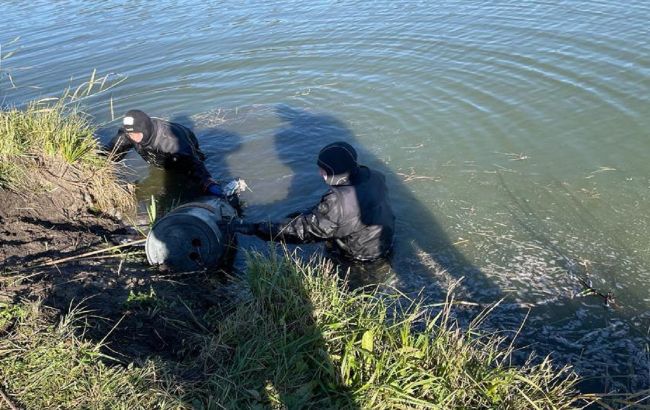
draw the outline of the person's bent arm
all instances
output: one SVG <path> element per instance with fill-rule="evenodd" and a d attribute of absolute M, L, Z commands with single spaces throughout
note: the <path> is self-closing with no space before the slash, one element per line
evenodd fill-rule
<path fill-rule="evenodd" d="M 190 169 L 190 179 L 199 186 L 202 194 L 219 196 L 223 196 L 223 192 L 219 184 L 212 178 L 203 161 L 193 155 L 191 162 Z"/>
<path fill-rule="evenodd" d="M 303 243 L 307 242 L 327 240 L 335 237 L 339 227 L 338 222 L 340 215 L 340 207 L 335 193 L 330 190 L 321 200 L 319 204 L 310 211 L 306 213 L 297 215 L 278 223 L 261 223 L 256 225 L 255 234 L 265 240 L 277 240 L 281 239 L 290 243 Z"/>
<path fill-rule="evenodd" d="M 129 150 L 133 148 L 134 144 L 133 143 L 122 129 L 120 129 L 115 137 L 106 145 L 102 149 L 102 150 L 108 158 L 116 161 L 119 161 L 124 158 L 124 157 Z"/>

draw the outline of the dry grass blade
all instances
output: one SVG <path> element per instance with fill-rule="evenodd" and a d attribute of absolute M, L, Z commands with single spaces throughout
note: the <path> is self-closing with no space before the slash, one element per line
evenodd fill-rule
<path fill-rule="evenodd" d="M 59 259 L 49 261 L 44 263 L 29 267 L 30 268 L 36 268 L 55 265 L 71 261 L 76 260 L 95 255 L 103 253 L 109 252 L 127 247 L 129 247 L 146 242 L 146 239 L 139 239 L 123 244 L 118 245 L 103 249 L 87 252 L 82 254 Z"/>
<path fill-rule="evenodd" d="M 413 166 L 409 168 L 409 173 L 400 172 L 396 172 L 396 174 L 402 177 L 404 181 L 404 182 L 408 182 L 417 180 L 421 180 L 440 181 L 441 179 L 440 177 L 436 177 L 420 175 L 417 175 L 415 170 Z"/>
<path fill-rule="evenodd" d="M 13 402 L 7 395 L 4 391 L 1 385 L 0 388 L 0 396 L 11 410 L 19 410 L 20 408 L 16 405 Z"/>

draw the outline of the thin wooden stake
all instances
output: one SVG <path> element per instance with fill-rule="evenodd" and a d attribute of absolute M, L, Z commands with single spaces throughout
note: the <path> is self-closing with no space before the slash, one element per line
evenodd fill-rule
<path fill-rule="evenodd" d="M 46 266 L 50 266 L 69 261 L 110 251 L 122 248 L 127 247 L 146 242 L 147 239 L 141 239 L 133 241 L 127 243 L 103 249 L 93 251 L 82 254 L 64 258 L 51 261 L 31 267 L 34 268 Z"/>

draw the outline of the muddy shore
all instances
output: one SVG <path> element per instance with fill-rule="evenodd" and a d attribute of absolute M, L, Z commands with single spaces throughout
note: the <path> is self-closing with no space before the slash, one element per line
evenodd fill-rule
<path fill-rule="evenodd" d="M 114 216 L 93 213 L 89 193 L 70 184 L 58 183 L 51 191 L 35 193 L 0 191 L 0 273 L 0 302 L 11 304 L 20 302 L 41 300 L 44 306 L 52 308 L 55 316 L 62 315 L 79 305 L 90 313 L 86 336 L 98 341 L 103 339 L 110 355 L 126 362 L 143 359 L 154 355 L 174 360 L 181 353 L 183 342 L 179 326 L 201 326 L 196 320 L 211 311 L 218 315 L 220 299 L 219 284 L 224 278 L 224 272 L 173 274 L 158 271 L 147 265 L 142 244 L 98 255 L 83 257 L 60 263 L 55 262 L 92 251 L 143 238 L 140 232 Z"/>

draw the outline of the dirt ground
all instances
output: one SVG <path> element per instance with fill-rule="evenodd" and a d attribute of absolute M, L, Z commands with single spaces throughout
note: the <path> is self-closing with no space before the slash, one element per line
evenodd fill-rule
<path fill-rule="evenodd" d="M 0 190 L 0 302 L 9 303 L 39 300 L 46 306 L 54 308 L 55 316 L 64 314 L 79 305 L 89 312 L 85 336 L 97 341 L 104 340 L 108 354 L 125 362 L 155 356 L 178 361 L 187 353 L 185 339 L 190 335 L 204 331 L 202 320 L 210 315 L 220 315 L 224 309 L 222 283 L 226 273 L 217 271 L 178 274 L 164 273 L 147 265 L 143 244 L 101 254 L 45 266 L 46 263 L 143 238 L 142 234 L 115 217 L 93 214 L 89 211 L 90 197 L 76 186 L 58 185 L 50 191 L 36 194 Z"/>

